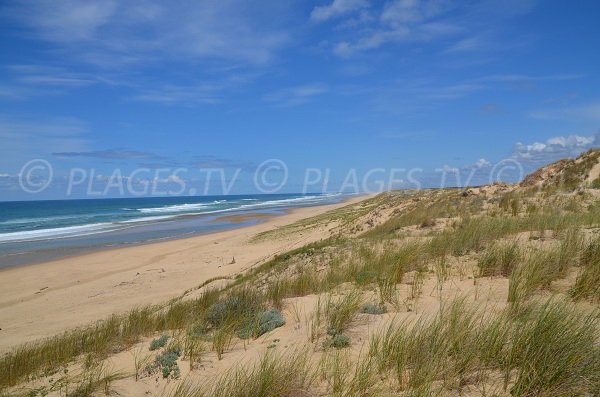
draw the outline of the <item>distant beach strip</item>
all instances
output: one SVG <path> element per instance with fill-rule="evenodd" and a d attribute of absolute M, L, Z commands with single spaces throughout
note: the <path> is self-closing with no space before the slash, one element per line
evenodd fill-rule
<path fill-rule="evenodd" d="M 185 237 L 250 225 L 280 214 L 291 208 L 338 203 L 346 197 L 341 194 L 278 194 L 266 195 L 131 198 L 6 202 L 0 202 L 0 268 L 10 267 L 65 257 L 108 248 Z"/>

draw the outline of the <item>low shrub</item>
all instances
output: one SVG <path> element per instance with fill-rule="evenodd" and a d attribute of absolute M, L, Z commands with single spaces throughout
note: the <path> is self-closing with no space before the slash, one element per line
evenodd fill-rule
<path fill-rule="evenodd" d="M 164 347 L 169 339 L 169 335 L 161 335 L 160 337 L 156 338 L 151 341 L 149 350 L 152 351 L 156 350 L 160 348 Z"/>
<path fill-rule="evenodd" d="M 211 305 L 208 309 L 206 315 L 206 321 L 211 325 L 215 327 L 221 326 L 229 316 L 238 311 L 240 306 L 238 297 L 229 297 L 223 302 L 218 302 Z"/>
<path fill-rule="evenodd" d="M 258 325 L 257 329 L 255 333 L 255 337 L 260 336 L 275 329 L 284 325 L 285 323 L 285 319 L 281 312 L 275 309 L 270 309 L 263 312 L 259 315 L 258 321 Z"/>
<path fill-rule="evenodd" d="M 348 347 L 350 344 L 350 338 L 347 336 L 343 334 L 337 334 L 327 339 L 323 342 L 323 347 L 326 348 L 341 348 Z"/>
<path fill-rule="evenodd" d="M 180 377 L 180 370 L 176 360 L 181 356 L 181 352 L 179 348 L 174 346 L 167 349 L 161 353 L 157 355 L 153 363 L 147 365 L 144 372 L 149 375 L 151 375 L 159 371 L 162 373 L 163 378 L 170 378 L 176 379 Z"/>
<path fill-rule="evenodd" d="M 378 305 L 370 303 L 368 303 L 361 306 L 360 312 L 363 313 L 375 315 L 380 315 L 386 313 L 387 310 L 386 310 L 385 306 Z"/>
<path fill-rule="evenodd" d="M 241 289 L 236 291 L 224 299 L 208 307 L 205 318 L 207 323 L 212 327 L 219 328 L 228 322 L 243 323 L 255 318 L 262 309 L 264 297 L 249 289 Z"/>

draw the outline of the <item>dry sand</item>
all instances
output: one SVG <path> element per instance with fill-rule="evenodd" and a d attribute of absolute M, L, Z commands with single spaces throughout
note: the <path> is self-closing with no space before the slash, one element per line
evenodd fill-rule
<path fill-rule="evenodd" d="M 294 209 L 283 215 L 269 218 L 257 225 L 183 239 L 103 251 L 27 266 L 8 269 L 0 271 L 0 352 L 5 351 L 19 344 L 59 333 L 67 329 L 87 324 L 115 313 L 121 313 L 138 306 L 164 302 L 214 277 L 233 275 L 264 261 L 281 252 L 327 237 L 329 232 L 322 228 L 315 228 L 266 241 L 250 242 L 250 238 L 258 233 L 292 223 L 296 221 L 363 200 L 364 196 L 350 199 L 342 203 Z"/>

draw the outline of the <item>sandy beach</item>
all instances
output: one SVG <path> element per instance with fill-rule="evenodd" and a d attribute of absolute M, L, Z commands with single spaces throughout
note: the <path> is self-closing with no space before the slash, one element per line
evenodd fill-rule
<path fill-rule="evenodd" d="M 81 326 L 116 313 L 121 313 L 138 306 L 161 303 L 179 295 L 211 278 L 231 276 L 266 260 L 279 253 L 328 236 L 327 230 L 317 228 L 274 240 L 250 242 L 250 238 L 258 233 L 285 225 L 346 205 L 363 200 L 363 195 L 335 204 L 293 209 L 284 215 L 264 218 L 261 224 L 183 239 L 102 251 L 44 263 L 7 269 L 0 271 L 0 351 L 5 351 L 22 343 L 53 335 L 74 327 Z"/>

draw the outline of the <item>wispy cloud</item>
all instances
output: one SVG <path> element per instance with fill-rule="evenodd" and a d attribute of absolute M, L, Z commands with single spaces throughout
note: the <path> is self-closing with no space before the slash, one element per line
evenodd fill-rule
<path fill-rule="evenodd" d="M 222 102 L 221 93 L 224 87 L 217 84 L 200 84 L 189 86 L 166 85 L 158 88 L 148 89 L 144 89 L 138 94 L 134 95 L 131 99 L 138 101 L 151 102 L 169 105 L 183 103 L 188 105 L 197 104 L 216 104 Z"/>
<path fill-rule="evenodd" d="M 194 157 L 191 164 L 193 168 L 208 169 L 225 169 L 230 168 L 237 169 L 241 169 L 244 171 L 250 172 L 256 169 L 257 165 L 250 161 L 228 159 L 210 155 L 199 155 Z"/>
<path fill-rule="evenodd" d="M 596 103 L 583 104 L 578 106 L 571 106 L 554 109 L 532 111 L 530 117 L 543 120 L 573 120 L 577 121 L 584 120 L 600 121 L 600 103 L 596 102 Z"/>
<path fill-rule="evenodd" d="M 0 139 L 25 138 L 52 138 L 77 137 L 87 130 L 85 124 L 78 119 L 65 117 L 62 118 L 58 117 L 50 119 L 37 119 L 0 114 Z"/>
<path fill-rule="evenodd" d="M 464 83 L 462 84 L 444 86 L 435 86 L 414 88 L 414 92 L 421 98 L 435 100 L 446 100 L 459 99 L 473 92 L 483 90 L 486 86 L 479 84 L 472 84 Z"/>
<path fill-rule="evenodd" d="M 333 0 L 331 4 L 322 6 L 318 6 L 313 9 L 310 16 L 312 21 L 322 22 L 327 20 L 345 15 L 352 12 L 369 6 L 369 2 L 366 0 Z"/>
<path fill-rule="evenodd" d="M 484 30 L 475 29 L 475 32 L 460 38 L 441 52 L 446 55 L 462 57 L 471 52 L 485 53 L 496 52 L 504 52 L 530 46 L 535 42 L 536 38 L 532 36 L 528 36 L 522 33 L 517 37 L 512 37 L 501 29 L 498 31 L 491 29 L 482 29 Z"/>
<path fill-rule="evenodd" d="M 119 85 L 128 85 L 113 78 L 94 73 L 73 71 L 60 67 L 44 65 L 30 64 L 15 64 L 4 66 L 4 82 L 0 82 L 0 98 L 16 100 L 25 100 L 33 97 L 53 95 L 62 95 L 74 90 L 85 88 L 97 84 L 103 84 L 112 86 Z"/>
<path fill-rule="evenodd" d="M 204 81 L 199 80 L 197 76 L 191 76 L 187 82 L 178 81 L 174 83 L 166 84 L 153 85 L 149 83 L 141 84 L 131 87 L 137 92 L 129 98 L 135 101 L 151 102 L 166 105 L 178 105 L 193 106 L 199 104 L 211 105 L 223 103 L 230 94 L 250 84 L 263 74 L 259 71 L 240 71 L 236 68 L 231 67 L 224 70 L 214 70 L 206 71 Z"/>
<path fill-rule="evenodd" d="M 535 7 L 536 0 L 507 0 L 501 4 L 493 1 L 484 1 L 468 4 L 455 0 L 392 0 L 385 2 L 370 2 L 368 10 L 363 2 L 356 0 L 334 0 L 327 5 L 316 7 L 311 14 L 311 20 L 321 21 L 339 20 L 333 31 L 347 30 L 332 43 L 332 50 L 338 56 L 347 58 L 364 51 L 373 50 L 393 43 L 417 43 L 437 41 L 448 48 L 442 52 L 448 54 L 457 54 L 469 51 L 486 49 L 492 51 L 513 48 L 518 45 L 530 45 L 531 39 L 520 36 L 519 40 L 499 39 L 506 36 L 497 32 L 503 30 L 506 19 L 526 14 Z M 448 47 L 448 41 L 455 42 Z"/>
<path fill-rule="evenodd" d="M 100 79 L 90 74 L 84 73 L 78 73 L 70 72 L 62 68 L 38 65 L 10 65 L 7 67 L 8 71 L 13 73 L 16 81 L 27 84 L 39 86 L 42 85 L 65 87 L 80 87 L 98 83 Z"/>
<path fill-rule="evenodd" d="M 408 41 L 427 41 L 436 38 L 450 36 L 463 30 L 458 25 L 451 22 L 439 20 L 439 16 L 453 7 L 447 1 L 437 0 L 424 1 L 420 0 L 396 0 L 385 3 L 382 8 L 377 11 L 377 17 L 359 18 L 365 27 L 359 30 L 359 34 L 351 38 L 339 41 L 333 47 L 333 52 L 340 57 L 349 57 L 357 52 L 379 48 L 388 43 Z M 344 8 L 344 14 L 360 9 L 360 7 Z M 326 10 L 334 10 L 337 2 L 333 2 Z M 358 19 L 349 19 L 354 22 Z M 348 24 L 347 20 L 342 24 Z M 333 15 L 343 15 L 339 13 Z"/>
<path fill-rule="evenodd" d="M 579 79 L 583 77 L 581 74 L 568 74 L 546 75 L 533 76 L 531 75 L 507 74 L 497 74 L 495 75 L 490 75 L 478 77 L 473 81 L 485 82 L 489 82 L 510 83 L 526 81 L 565 81 Z"/>
<path fill-rule="evenodd" d="M 36 158 L 44 158 L 54 151 L 80 151 L 88 149 L 91 142 L 87 135 L 88 129 L 85 123 L 75 118 L 45 118 L 30 116 L 20 116 L 0 114 L 0 142 L 2 142 L 2 155 L 0 159 L 0 169 L 7 170 L 22 166 L 24 162 Z"/>
<path fill-rule="evenodd" d="M 381 111 L 404 114 L 409 113 L 416 114 L 425 111 L 430 111 L 432 107 L 436 107 L 445 102 L 454 101 L 467 97 L 475 93 L 489 89 L 487 85 L 481 83 L 465 82 L 459 82 L 450 85 L 430 79 L 415 80 L 409 79 L 404 79 L 387 83 L 379 86 L 371 87 L 371 91 L 366 91 L 363 95 L 370 94 L 375 98 L 373 103 L 376 110 Z"/>
<path fill-rule="evenodd" d="M 273 92 L 266 95 L 262 98 L 267 102 L 269 102 L 277 106 L 288 107 L 301 105 L 306 103 L 317 96 L 327 93 L 329 89 L 327 85 L 320 83 L 313 83 L 315 84 L 310 84 L 292 87 Z"/>
<path fill-rule="evenodd" d="M 412 140 L 421 138 L 432 138 L 436 136 L 436 133 L 430 130 L 415 130 L 413 131 L 388 131 L 381 134 L 379 136 L 384 139 L 391 140 L 401 140 L 405 141 L 408 140 Z"/>
<path fill-rule="evenodd" d="M 54 156 L 66 158 L 91 158 L 100 159 L 123 160 L 161 160 L 165 157 L 149 152 L 120 149 L 110 149 L 108 150 L 85 151 L 75 152 L 53 152 L 52 155 Z"/>
<path fill-rule="evenodd" d="M 61 0 L 27 0 L 3 7 L 2 17 L 23 24 L 30 33 L 46 41 L 58 44 L 63 48 L 76 53 L 82 60 L 105 67 L 130 63 L 149 62 L 165 55 L 177 58 L 236 60 L 257 64 L 267 63 L 288 40 L 287 30 L 283 28 L 285 17 L 285 5 L 278 2 L 267 1 L 253 4 L 238 0 L 226 0 L 214 2 L 200 2 L 188 1 L 166 4 L 142 2 L 120 2 L 109 0 L 87 0 L 83 1 Z"/>
<path fill-rule="evenodd" d="M 489 46 L 487 39 L 481 36 L 473 36 L 461 39 L 452 45 L 443 52 L 448 53 L 454 53 L 468 51 L 478 50 L 485 47 Z"/>

